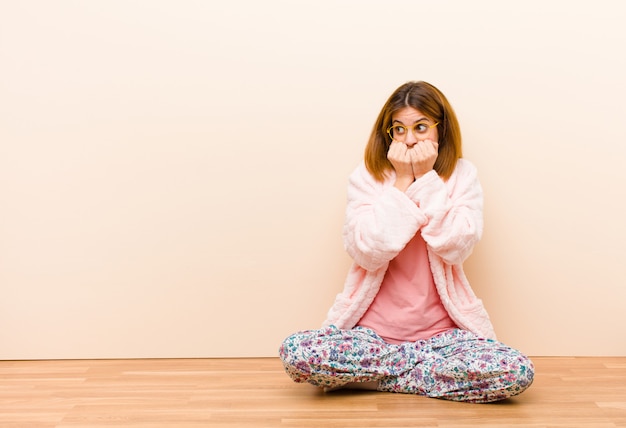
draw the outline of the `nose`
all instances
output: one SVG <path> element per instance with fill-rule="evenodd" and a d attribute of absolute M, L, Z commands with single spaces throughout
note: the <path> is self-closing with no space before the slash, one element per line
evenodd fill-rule
<path fill-rule="evenodd" d="M 407 133 L 404 143 L 404 144 L 409 147 L 411 147 L 415 145 L 418 141 L 417 138 L 411 130 Z"/>

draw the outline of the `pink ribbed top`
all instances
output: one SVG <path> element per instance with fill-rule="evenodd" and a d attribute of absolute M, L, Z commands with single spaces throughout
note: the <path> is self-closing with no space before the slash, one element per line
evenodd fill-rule
<path fill-rule="evenodd" d="M 372 303 L 357 325 L 373 329 L 387 342 L 397 344 L 404 342 L 412 342 L 422 339 L 426 339 L 451 328 L 457 327 L 444 308 L 435 286 L 429 263 L 426 244 L 419 231 L 406 246 L 390 263 L 379 291 Z"/>

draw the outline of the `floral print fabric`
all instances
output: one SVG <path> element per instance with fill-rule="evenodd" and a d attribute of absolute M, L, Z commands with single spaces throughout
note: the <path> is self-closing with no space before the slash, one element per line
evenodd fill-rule
<path fill-rule="evenodd" d="M 535 369 L 530 359 L 518 351 L 492 339 L 485 339 L 465 330 L 453 329 L 439 334 L 429 339 L 395 345 L 387 343 L 372 330 L 361 327 L 343 331 L 332 325 L 324 329 L 299 332 L 287 338 L 280 347 L 280 355 L 288 375 L 296 382 L 307 382 L 320 387 L 335 388 L 354 383 L 378 381 L 378 391 L 415 394 L 436 398 L 480 403 L 496 401 L 520 394 L 532 384 Z"/>

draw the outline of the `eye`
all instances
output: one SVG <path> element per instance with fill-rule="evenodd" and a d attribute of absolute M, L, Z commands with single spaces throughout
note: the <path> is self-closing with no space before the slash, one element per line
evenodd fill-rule
<path fill-rule="evenodd" d="M 427 132 L 430 127 L 427 123 L 418 123 L 414 125 L 414 128 L 416 132 L 422 134 L 426 132 Z"/>
<path fill-rule="evenodd" d="M 406 129 L 404 126 L 400 125 L 396 125 L 392 127 L 392 131 L 394 135 L 404 135 L 406 131 Z"/>

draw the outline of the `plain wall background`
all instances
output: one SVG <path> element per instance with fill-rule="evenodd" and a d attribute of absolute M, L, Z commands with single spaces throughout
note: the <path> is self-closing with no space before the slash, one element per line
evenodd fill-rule
<path fill-rule="evenodd" d="M 626 355 L 624 270 L 626 231 L 624 224 L 626 57 L 625 5 L 618 1 L 376 1 L 372 0 L 258 1 L 123 0 L 89 1 L 0 0 L 0 359 L 149 357 L 275 356 L 282 338 L 296 330 L 319 327 L 342 284 L 350 262 L 341 242 L 347 177 L 360 160 L 372 123 L 390 92 L 408 80 L 427 80 L 440 88 L 455 107 L 463 130 L 465 156 L 478 166 L 485 194 L 485 234 L 466 266 L 469 279 L 488 308 L 500 339 L 532 355 Z"/>

